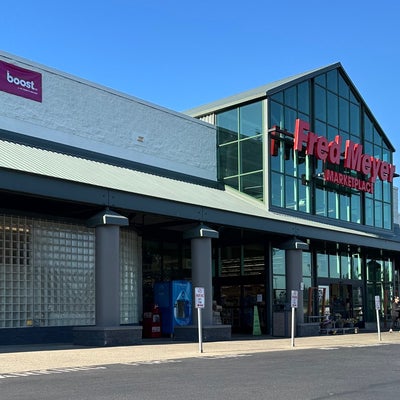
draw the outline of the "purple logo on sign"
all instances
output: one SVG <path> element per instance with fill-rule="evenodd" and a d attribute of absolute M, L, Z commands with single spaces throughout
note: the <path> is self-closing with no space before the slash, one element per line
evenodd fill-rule
<path fill-rule="evenodd" d="M 36 101 L 42 102 L 42 76 L 40 73 L 22 68 L 2 61 L 0 61 L 0 90 L 12 94 Z"/>

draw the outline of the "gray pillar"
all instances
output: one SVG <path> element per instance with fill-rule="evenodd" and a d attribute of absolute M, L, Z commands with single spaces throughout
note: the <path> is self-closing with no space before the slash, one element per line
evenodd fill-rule
<path fill-rule="evenodd" d="M 105 225 L 96 227 L 96 319 L 96 326 L 106 326 L 108 327 L 120 325 L 120 277 L 119 254 L 119 226 Z"/>
<path fill-rule="evenodd" d="M 213 321 L 213 315 L 212 302 L 213 298 L 212 285 L 212 238 L 218 238 L 219 235 L 217 231 L 211 229 L 202 224 L 197 227 L 185 233 L 183 238 L 191 239 L 191 250 L 192 272 L 192 282 L 193 288 L 198 287 L 203 287 L 205 295 L 205 305 L 202 311 L 202 320 L 203 326 L 212 325 Z M 193 316 L 194 324 L 197 325 L 197 309 L 193 308 Z"/>
<path fill-rule="evenodd" d="M 128 219 L 109 210 L 106 210 L 90 219 L 89 225 L 96 227 L 96 259 L 95 263 L 96 295 L 96 326 L 101 327 L 115 327 L 120 325 L 120 262 L 119 255 L 120 233 L 120 226 L 128 225 Z"/>
<path fill-rule="evenodd" d="M 300 324 L 304 323 L 303 289 L 302 264 L 302 250 L 308 250 L 309 245 L 295 238 L 282 245 L 286 252 L 286 300 L 290 305 L 291 297 L 291 291 L 295 289 L 298 293 L 298 307 L 296 311 L 296 323 Z"/>

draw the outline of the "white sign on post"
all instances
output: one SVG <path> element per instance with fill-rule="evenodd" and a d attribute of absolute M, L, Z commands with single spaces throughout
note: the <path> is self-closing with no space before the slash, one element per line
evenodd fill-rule
<path fill-rule="evenodd" d="M 378 340 L 380 341 L 382 340 L 381 336 L 380 323 L 379 311 L 381 310 L 381 305 L 380 296 L 375 296 L 375 302 L 376 316 L 377 326 L 378 336 Z"/>
<path fill-rule="evenodd" d="M 381 309 L 380 296 L 375 296 L 375 308 L 376 310 L 380 310 Z"/>
<path fill-rule="evenodd" d="M 195 308 L 204 308 L 205 306 L 205 295 L 204 288 L 202 287 L 195 287 Z"/>
<path fill-rule="evenodd" d="M 298 291 L 296 290 L 292 290 L 291 293 L 291 307 L 294 308 L 298 308 Z"/>
<path fill-rule="evenodd" d="M 198 312 L 198 328 L 199 348 L 199 352 L 202 353 L 203 352 L 202 337 L 202 317 L 201 312 L 204 307 L 205 309 L 205 291 L 204 287 L 195 287 L 195 308 L 197 308 Z"/>
<path fill-rule="evenodd" d="M 291 347 L 294 347 L 295 345 L 294 341 L 295 321 L 295 309 L 298 308 L 298 291 L 296 290 L 292 290 L 291 293 L 291 307 L 292 311 L 291 326 Z"/>

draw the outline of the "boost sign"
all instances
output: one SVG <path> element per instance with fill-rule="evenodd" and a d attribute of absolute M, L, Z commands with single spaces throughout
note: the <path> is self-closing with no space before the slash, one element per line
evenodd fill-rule
<path fill-rule="evenodd" d="M 0 61 L 0 90 L 12 94 L 36 101 L 41 102 L 42 100 L 42 76 L 40 73 L 22 68 L 2 61 Z"/>

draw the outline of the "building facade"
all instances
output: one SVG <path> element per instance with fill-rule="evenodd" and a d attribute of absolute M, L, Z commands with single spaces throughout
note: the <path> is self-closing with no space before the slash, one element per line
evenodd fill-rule
<path fill-rule="evenodd" d="M 334 64 L 201 107 L 181 114 L 6 53 L 0 53 L 0 190 L 0 343 L 71 341 L 108 345 L 140 341 L 143 314 L 153 308 L 156 283 L 185 279 L 206 289 L 205 320 L 213 338 L 213 327 L 228 327 L 222 332 L 252 332 L 256 309 L 263 334 L 285 335 L 279 322 L 287 309 L 292 289 L 299 292 L 299 306 L 296 313 L 299 333 L 307 333 L 310 319 L 327 312 L 355 319 L 361 327 L 374 323 L 376 295 L 382 299 L 381 319 L 386 320 L 391 298 L 399 290 L 399 237 L 394 223 L 393 190 L 396 174 L 392 159 L 393 147 L 340 64 Z M 223 307 L 216 320 L 215 305 Z"/>

